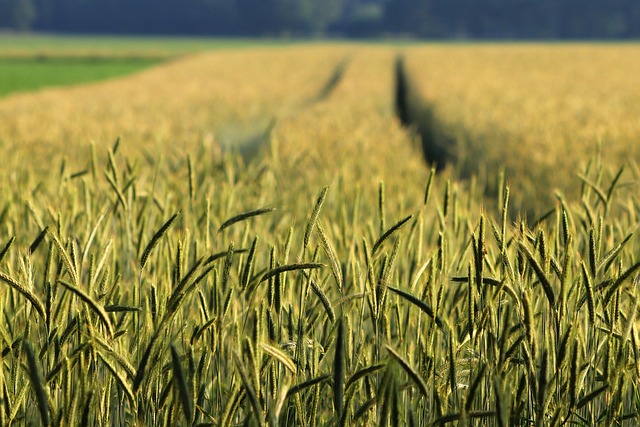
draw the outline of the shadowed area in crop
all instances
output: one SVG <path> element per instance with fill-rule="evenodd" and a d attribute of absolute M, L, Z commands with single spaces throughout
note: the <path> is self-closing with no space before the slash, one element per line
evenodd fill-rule
<path fill-rule="evenodd" d="M 431 106 L 422 99 L 413 91 L 410 79 L 406 72 L 403 55 L 398 55 L 395 61 L 395 112 L 402 125 L 419 137 L 425 161 L 429 164 L 433 164 L 438 170 L 442 170 L 446 164 L 455 161 L 455 141 L 445 135 L 440 131 Z"/>

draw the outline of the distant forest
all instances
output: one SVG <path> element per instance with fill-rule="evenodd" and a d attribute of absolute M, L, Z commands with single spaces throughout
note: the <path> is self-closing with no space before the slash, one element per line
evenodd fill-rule
<path fill-rule="evenodd" d="M 378 37 L 389 36 L 423 38 L 512 39 L 626 39 L 640 37 L 640 1 L 636 0 L 0 0 L 0 30 L 78 33 L 176 35 L 246 36 L 293 36 Z"/>

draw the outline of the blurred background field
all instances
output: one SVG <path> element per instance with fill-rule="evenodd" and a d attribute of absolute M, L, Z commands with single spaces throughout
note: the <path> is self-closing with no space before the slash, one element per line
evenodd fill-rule
<path fill-rule="evenodd" d="M 0 34 L 0 97 L 15 92 L 34 90 L 50 86 L 63 86 L 86 83 L 132 73 L 179 56 L 208 50 L 233 49 L 261 46 L 282 46 L 288 42 L 275 40 L 190 38 L 186 37 L 150 37 L 55 35 L 34 35 Z"/>
<path fill-rule="evenodd" d="M 471 45 L 434 45 L 404 49 L 407 77 L 414 92 L 415 108 L 424 110 L 423 117 L 416 119 L 429 121 L 437 145 L 449 146 L 453 166 L 461 176 L 485 176 L 491 194 L 497 194 L 498 176 L 504 173 L 513 190 L 515 206 L 532 211 L 537 207 L 553 205 L 554 190 L 574 197 L 580 189 L 577 176 L 598 151 L 614 173 L 624 165 L 638 168 L 634 161 L 640 154 L 637 142 L 640 135 L 640 85 L 635 77 L 640 71 L 640 49 L 637 44 L 534 44 L 517 44 L 500 43 Z"/>
<path fill-rule="evenodd" d="M 178 57 L 132 76 L 71 88 L 53 88 L 37 93 L 15 94 L 0 101 L 0 108 L 5 119 L 0 122 L 0 143 L 7 147 L 13 146 L 12 155 L 32 153 L 32 147 L 39 147 L 44 157 L 60 149 L 62 140 L 70 147 L 86 147 L 90 141 L 103 144 L 120 136 L 125 140 L 136 141 L 129 147 L 139 153 L 144 150 L 183 151 L 186 147 L 212 143 L 212 139 L 244 139 L 245 129 L 264 132 L 273 118 L 311 100 L 319 94 L 349 50 L 348 46 L 337 47 L 322 46 L 299 49 L 284 46 L 239 50 L 219 50 Z"/>
<path fill-rule="evenodd" d="M 295 42 L 277 39 L 233 38 L 188 37 L 152 36 L 82 35 L 34 34 L 9 34 L 0 34 L 0 56 L 4 57 L 25 56 L 149 56 L 168 56 L 227 48 L 238 48 L 289 44 Z"/>
<path fill-rule="evenodd" d="M 609 167 L 610 179 L 625 165 L 637 173 L 635 140 L 640 132 L 636 108 L 640 89 L 632 77 L 640 66 L 637 44 L 629 43 L 537 43 L 436 43 L 394 42 L 375 44 L 341 43 L 302 43 L 288 41 L 114 37 L 28 36 L 0 36 L 1 90 L 19 92 L 45 88 L 41 93 L 17 94 L 1 101 L 0 145 L 16 147 L 11 156 L 19 156 L 37 145 L 45 158 L 58 149 L 58 140 L 74 145 L 120 138 L 137 141 L 130 148 L 137 150 L 181 151 L 181 147 L 218 146 L 254 155 L 263 141 L 292 140 L 291 123 L 309 116 L 295 147 L 312 134 L 324 143 L 309 146 L 315 156 L 290 155 L 305 162 L 317 155 L 316 165 L 330 166 L 323 152 L 333 158 L 341 150 L 358 145 L 330 148 L 326 143 L 340 138 L 337 129 L 375 120 L 388 130 L 398 126 L 397 77 L 393 72 L 396 56 L 403 57 L 411 122 L 400 138 L 413 149 L 423 143 L 447 153 L 447 172 L 451 178 L 468 180 L 495 200 L 504 181 L 514 189 L 511 202 L 518 212 L 535 218 L 553 207 L 558 195 L 575 199 L 585 184 L 579 177 L 597 153 Z M 353 84 L 343 80 L 364 57 L 385 56 L 368 70 L 371 76 L 388 74 L 383 82 L 356 91 L 354 83 L 368 74 L 364 70 Z M 333 92 L 348 88 L 359 101 L 352 106 L 332 106 L 328 113 L 316 114 L 316 108 L 327 108 Z M 50 86 L 75 84 L 121 76 L 136 72 L 134 76 L 68 89 L 45 89 Z M 383 113 L 383 119 L 359 118 L 359 109 L 366 115 Z M 370 106 L 375 92 L 383 95 L 379 104 Z M 339 121 L 322 125 L 325 116 Z M 424 171 L 434 159 L 426 158 Z"/>

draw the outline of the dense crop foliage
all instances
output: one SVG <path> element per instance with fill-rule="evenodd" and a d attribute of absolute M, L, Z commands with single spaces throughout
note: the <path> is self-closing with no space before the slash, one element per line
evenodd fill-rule
<path fill-rule="evenodd" d="M 423 164 L 420 144 L 394 115 L 394 50 L 351 46 L 338 49 L 302 48 L 208 54 L 170 64 L 128 79 L 72 90 L 12 97 L 0 105 L 7 115 L 18 104 L 24 116 L 44 102 L 71 106 L 52 127 L 50 160 L 41 165 L 21 164 L 26 152 L 11 156 L 0 174 L 0 304 L 4 317 L 0 330 L 0 423 L 75 425 L 141 424 L 146 425 L 488 425 L 637 424 L 639 417 L 640 339 L 637 328 L 637 229 L 640 201 L 629 182 L 639 178 L 630 171 L 618 176 L 597 156 L 581 170 L 585 184 L 538 221 L 528 221 L 513 208 L 509 189 L 502 182 L 495 198 L 482 197 L 481 179 L 456 181 L 451 167 L 438 175 Z M 256 150 L 221 150 L 220 141 L 231 126 L 249 125 L 266 117 L 271 119 Z M 33 150 L 48 132 L 36 129 L 37 138 L 15 127 L 2 129 L 3 153 L 25 140 Z M 107 141 L 107 132 L 120 126 L 125 135 L 119 142 L 84 148 L 81 140 Z M 111 93 L 112 105 L 130 113 L 110 116 L 108 106 L 86 100 Z M 67 139 L 79 154 L 61 145 Z"/>

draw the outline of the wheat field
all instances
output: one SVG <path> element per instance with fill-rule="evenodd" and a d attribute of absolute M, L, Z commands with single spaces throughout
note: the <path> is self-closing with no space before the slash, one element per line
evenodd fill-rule
<path fill-rule="evenodd" d="M 415 97 L 430 106 L 445 132 L 463 129 L 469 151 L 439 172 L 424 161 L 419 135 L 396 116 L 398 47 L 354 44 L 311 45 L 206 52 L 181 58 L 131 76 L 85 86 L 14 95 L 0 100 L 0 146 L 4 159 L 0 175 L 0 306 L 5 319 L 0 325 L 0 425 L 313 425 L 536 425 L 636 425 L 639 421 L 640 338 L 638 334 L 637 229 L 640 210 L 635 165 L 618 174 L 626 147 L 633 153 L 633 114 L 583 97 L 569 116 L 581 115 L 594 126 L 573 138 L 556 109 L 572 103 L 570 81 L 582 91 L 602 72 L 571 79 L 577 58 L 544 46 L 412 46 L 400 48 Z M 521 88 L 518 76 L 504 71 L 499 85 L 495 77 L 508 56 L 511 67 L 522 66 L 534 48 L 540 62 L 550 61 L 563 80 L 537 94 Z M 544 121 L 545 151 L 534 151 L 523 138 L 515 150 L 507 140 L 531 134 Z M 572 141 L 600 137 L 612 140 L 615 150 L 577 150 Z M 574 55 L 599 55 L 608 47 L 584 45 Z M 490 130 L 494 146 L 472 145 Z M 484 164 L 481 172 L 463 168 L 473 158 Z M 546 171 L 569 159 L 557 179 Z M 529 219 L 526 202 L 545 214 Z M 614 105 L 630 102 L 634 92 L 627 90 Z M 515 174 L 523 161 L 533 170 Z M 487 77 L 468 78 L 475 68 Z M 555 196 L 552 186 L 568 190 Z"/>

